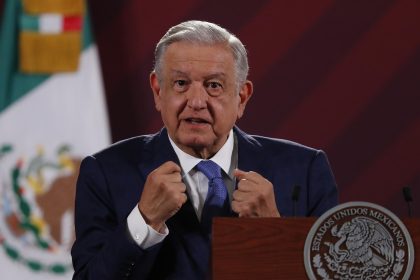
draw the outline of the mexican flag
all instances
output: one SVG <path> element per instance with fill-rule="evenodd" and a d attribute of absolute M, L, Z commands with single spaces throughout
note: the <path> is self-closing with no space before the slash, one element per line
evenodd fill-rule
<path fill-rule="evenodd" d="M 81 159 L 111 144 L 97 50 L 92 38 L 86 6 L 83 0 L 6 0 L 0 30 L 0 278 L 5 280 L 12 279 L 71 279 L 72 271 L 70 251 L 74 238 L 73 213 L 74 209 L 75 184 Z"/>

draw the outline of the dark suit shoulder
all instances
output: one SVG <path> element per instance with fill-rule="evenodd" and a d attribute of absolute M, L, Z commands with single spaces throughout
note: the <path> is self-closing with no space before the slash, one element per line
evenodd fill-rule
<path fill-rule="evenodd" d="M 157 134 L 143 135 L 134 137 L 122 140 L 113 144 L 106 148 L 92 155 L 95 158 L 100 161 L 113 160 L 123 159 L 124 160 L 137 160 L 146 154 L 156 139 L 159 135 L 159 133 L 155 133 Z"/>
<path fill-rule="evenodd" d="M 247 134 L 242 131 L 237 127 L 235 127 L 235 132 L 238 138 L 239 145 L 246 145 L 248 149 L 254 153 L 264 156 L 272 157 L 292 155 L 299 158 L 312 158 L 321 151 L 293 141 L 257 135 L 251 135 Z"/>
<path fill-rule="evenodd" d="M 237 136 L 238 146 L 238 155 L 241 167 L 247 170 L 259 170 L 262 172 L 267 172 L 267 170 L 274 170 L 285 168 L 298 167 L 302 169 L 308 168 L 317 156 L 322 153 L 322 151 L 288 140 L 272 138 L 263 136 L 247 134 L 235 127 L 235 132 Z"/>
<path fill-rule="evenodd" d="M 235 125 L 234 130 L 235 134 L 236 133 L 239 143 L 242 143 L 251 146 L 255 149 L 265 150 L 269 150 L 273 149 L 273 151 L 282 151 L 286 149 L 288 150 L 292 150 L 304 153 L 314 153 L 318 152 L 318 150 L 293 141 L 282 139 L 263 136 L 258 135 L 254 135 L 248 134 L 244 132 Z"/>
<path fill-rule="evenodd" d="M 299 143 L 288 140 L 268 137 L 256 135 L 248 135 L 254 139 L 254 143 L 260 146 L 264 150 L 268 150 L 271 152 L 284 152 L 285 150 L 289 150 L 295 152 L 305 154 L 305 153 L 312 154 L 317 153 L 319 150 Z"/>
<path fill-rule="evenodd" d="M 280 162 L 299 165 L 306 166 L 312 162 L 322 151 L 309 147 L 299 143 L 288 140 L 282 139 L 271 138 L 262 136 L 252 136 L 260 145 L 261 149 L 261 153 L 266 159 L 270 158 L 274 162 Z"/>

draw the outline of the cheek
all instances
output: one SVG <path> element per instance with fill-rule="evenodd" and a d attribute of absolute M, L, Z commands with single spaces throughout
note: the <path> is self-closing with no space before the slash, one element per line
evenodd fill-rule
<path fill-rule="evenodd" d="M 161 107 L 162 113 L 172 115 L 176 115 L 180 114 L 185 106 L 185 102 L 186 103 L 181 97 L 170 96 L 163 99 Z"/>
<path fill-rule="evenodd" d="M 214 118 L 216 122 L 216 124 L 219 124 L 225 126 L 229 126 L 234 124 L 238 117 L 239 110 L 237 105 L 233 104 L 234 100 L 230 100 L 230 103 L 220 103 L 216 105 L 218 106 L 214 106 Z"/>

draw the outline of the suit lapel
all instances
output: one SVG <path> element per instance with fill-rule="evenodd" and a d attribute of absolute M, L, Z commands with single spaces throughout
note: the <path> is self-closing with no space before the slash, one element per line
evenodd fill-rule
<path fill-rule="evenodd" d="M 149 174 L 164 163 L 168 161 L 172 161 L 179 165 L 180 163 L 178 158 L 174 150 L 169 141 L 167 131 L 164 127 L 159 133 L 154 136 L 152 140 L 147 143 L 144 148 L 145 158 L 138 166 L 141 174 L 145 182 Z M 189 198 L 183 206 L 169 221 L 174 220 L 171 224 L 175 225 L 180 222 L 185 221 L 191 223 L 194 227 L 199 226 L 199 222 L 194 209 Z"/>
<path fill-rule="evenodd" d="M 254 138 L 252 136 L 248 135 L 235 126 L 234 131 L 236 135 L 238 143 L 238 169 L 245 171 L 254 171 L 260 173 L 267 169 L 265 167 L 264 156 L 261 150 L 261 146 L 259 142 Z"/>
<path fill-rule="evenodd" d="M 180 163 L 169 141 L 166 129 L 162 129 L 161 131 L 152 137 L 150 141 L 145 144 L 142 152 L 144 154 L 141 161 L 138 166 L 141 173 L 145 181 L 150 173 L 164 163 L 168 161 L 172 161 L 178 164 Z"/>

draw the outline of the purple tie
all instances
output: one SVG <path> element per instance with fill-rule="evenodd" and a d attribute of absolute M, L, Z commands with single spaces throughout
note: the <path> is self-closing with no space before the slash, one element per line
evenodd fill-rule
<path fill-rule="evenodd" d="M 210 160 L 203 160 L 196 165 L 197 169 L 203 173 L 209 180 L 208 192 L 205 203 L 203 209 L 201 219 L 201 223 L 208 232 L 211 232 L 211 223 L 213 217 L 222 216 L 230 216 L 230 208 L 228 196 L 226 187 L 223 181 L 221 174 L 221 168 L 217 164 Z"/>

